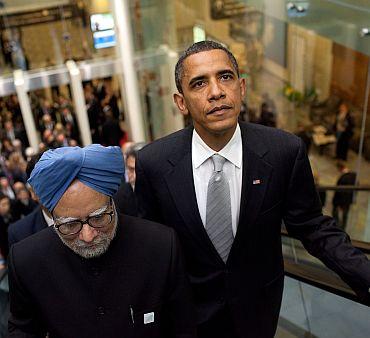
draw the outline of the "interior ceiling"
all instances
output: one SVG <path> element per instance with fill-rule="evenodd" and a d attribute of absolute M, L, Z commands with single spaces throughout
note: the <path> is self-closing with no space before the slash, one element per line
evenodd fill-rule
<path fill-rule="evenodd" d="M 0 14 L 10 14 L 22 12 L 26 12 L 30 11 L 43 9 L 52 7 L 56 7 L 62 5 L 68 4 L 71 2 L 68 0 L 39 0 L 35 1 L 25 0 L 0 0 Z"/>

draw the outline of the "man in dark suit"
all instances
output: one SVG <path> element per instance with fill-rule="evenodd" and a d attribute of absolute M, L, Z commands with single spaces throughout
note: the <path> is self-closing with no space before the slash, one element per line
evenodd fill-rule
<path fill-rule="evenodd" d="M 35 233 L 42 230 L 48 226 L 43 213 L 41 206 L 37 206 L 34 211 L 33 211 L 25 217 L 10 225 L 8 229 L 8 237 L 9 247 L 23 239 L 30 236 Z"/>
<path fill-rule="evenodd" d="M 353 191 L 335 191 L 333 198 L 333 216 L 340 227 L 345 230 L 346 229 L 350 207 L 353 202 L 354 195 Z M 337 182 L 337 186 L 348 185 L 355 185 L 356 181 L 356 173 L 350 170 L 347 166 L 344 161 L 338 161 L 337 167 L 341 174 Z M 341 217 L 338 215 L 341 214 Z"/>
<path fill-rule="evenodd" d="M 156 141 L 139 151 L 136 164 L 137 179 L 135 188 L 144 217 L 173 227 L 177 232 L 184 250 L 186 263 L 196 301 L 198 317 L 198 338 L 224 338 L 233 337 L 271 338 L 275 334 L 282 296 L 284 275 L 280 233 L 283 220 L 289 233 L 302 241 L 307 250 L 335 271 L 364 299 L 369 300 L 370 274 L 370 263 L 360 251 L 352 247 L 348 236 L 336 226 L 332 218 L 323 215 L 303 142 L 297 137 L 280 130 L 247 123 L 238 123 L 238 117 L 245 90 L 245 80 L 239 77 L 238 65 L 233 55 L 221 45 L 210 41 L 204 41 L 193 45 L 180 56 L 175 72 L 178 93 L 174 95 L 175 102 L 183 115 L 192 117 L 194 127 L 187 128 Z"/>
<path fill-rule="evenodd" d="M 53 221 L 50 214 L 46 208 L 40 205 L 38 205 L 33 211 L 24 217 L 13 223 L 9 225 L 8 232 L 8 239 L 9 247 L 23 239 L 32 235 L 37 232 L 42 230 L 48 226 L 52 225 Z M 39 160 L 42 154 L 42 153 L 30 157 L 32 158 L 28 161 L 26 170 L 27 178 L 29 178 L 33 169 L 35 165 Z M 33 200 L 38 203 L 39 202 L 37 196 L 31 191 L 30 193 Z"/>
<path fill-rule="evenodd" d="M 45 152 L 33 170 L 29 182 L 40 201 L 52 214 L 54 225 L 12 246 L 9 261 L 10 306 L 9 337 L 36 338 L 54 337 L 105 338 L 127 337 L 150 338 L 195 338 L 195 324 L 190 290 L 175 232 L 171 229 L 156 223 L 118 214 L 112 196 L 117 190 L 124 174 L 122 153 L 119 147 L 106 147 L 91 145 L 84 148 L 66 147 Z"/>

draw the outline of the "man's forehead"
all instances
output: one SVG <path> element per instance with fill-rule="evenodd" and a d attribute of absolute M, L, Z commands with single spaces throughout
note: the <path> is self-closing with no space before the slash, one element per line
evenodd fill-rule
<path fill-rule="evenodd" d="M 230 59 L 225 51 L 218 49 L 213 50 L 205 51 L 190 55 L 184 60 L 184 64 L 183 73 L 184 77 L 191 77 L 203 75 L 206 75 L 210 73 L 217 72 L 224 70 L 230 70 L 236 73 L 236 71 Z"/>

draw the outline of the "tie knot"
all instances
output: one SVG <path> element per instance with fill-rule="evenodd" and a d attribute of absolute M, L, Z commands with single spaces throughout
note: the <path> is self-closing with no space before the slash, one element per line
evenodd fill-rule
<path fill-rule="evenodd" d="M 224 163 L 225 163 L 226 159 L 222 156 L 218 154 L 214 154 L 212 157 L 212 159 L 214 166 L 214 170 L 215 172 L 219 172 L 222 171 Z"/>

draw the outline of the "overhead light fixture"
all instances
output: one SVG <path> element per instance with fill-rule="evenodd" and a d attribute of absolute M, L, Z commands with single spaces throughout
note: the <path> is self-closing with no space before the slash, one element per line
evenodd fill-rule
<path fill-rule="evenodd" d="M 370 36 L 370 29 L 369 27 L 365 27 L 360 30 L 360 35 L 361 37 Z"/>
<path fill-rule="evenodd" d="M 306 15 L 309 7 L 309 2 L 307 1 L 297 1 L 295 2 L 288 2 L 286 5 L 286 7 L 288 14 L 289 17 L 302 17 Z"/>
<path fill-rule="evenodd" d="M 296 9 L 296 7 L 294 3 L 290 2 L 288 4 L 287 2 L 286 8 L 287 6 L 287 10 L 292 10 Z"/>

